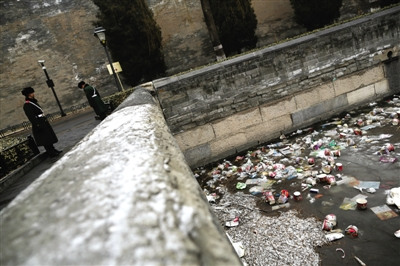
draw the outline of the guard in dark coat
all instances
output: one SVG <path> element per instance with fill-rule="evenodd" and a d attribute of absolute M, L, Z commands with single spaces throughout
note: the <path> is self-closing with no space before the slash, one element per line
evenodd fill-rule
<path fill-rule="evenodd" d="M 78 88 L 80 88 L 84 90 L 86 96 L 90 106 L 92 107 L 99 118 L 101 120 L 105 119 L 107 115 L 107 107 L 101 98 L 101 97 L 98 91 L 93 87 L 83 81 L 82 81 L 78 83 Z"/>
<path fill-rule="evenodd" d="M 59 141 L 51 126 L 44 114 L 42 109 L 35 98 L 34 93 L 34 89 L 31 87 L 26 87 L 21 92 L 25 97 L 25 102 L 23 108 L 25 113 L 32 125 L 32 131 L 35 141 L 38 146 L 44 146 L 47 153 L 51 158 L 58 155 L 63 151 L 56 150 L 53 145 L 55 143 Z"/>

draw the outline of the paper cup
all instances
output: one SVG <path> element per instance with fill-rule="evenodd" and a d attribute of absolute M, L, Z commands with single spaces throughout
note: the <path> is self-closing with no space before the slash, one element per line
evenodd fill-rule
<path fill-rule="evenodd" d="M 358 199 L 356 200 L 357 206 L 358 209 L 361 210 L 365 210 L 367 207 L 367 200 L 363 198 Z"/>
<path fill-rule="evenodd" d="M 300 201 L 302 198 L 301 193 L 299 191 L 295 191 L 293 194 L 294 198 L 296 201 Z"/>

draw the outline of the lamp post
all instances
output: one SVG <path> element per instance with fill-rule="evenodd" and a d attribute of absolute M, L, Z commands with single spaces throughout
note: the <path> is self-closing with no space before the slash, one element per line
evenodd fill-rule
<path fill-rule="evenodd" d="M 115 81 L 118 89 L 118 91 L 122 91 L 122 90 L 118 81 L 116 73 L 110 56 L 107 48 L 106 41 L 105 31 L 107 31 L 102 27 L 98 27 L 94 29 L 94 36 L 96 36 L 97 37 L 104 48 L 110 65 Z"/>
<path fill-rule="evenodd" d="M 54 83 L 50 78 L 48 74 L 45 66 L 44 65 L 45 60 L 38 60 L 39 65 L 41 66 L 44 72 L 47 79 L 46 82 L 49 88 L 51 88 L 54 96 L 58 105 L 60 110 L 61 116 L 66 116 L 66 115 L 62 108 L 58 98 L 54 89 Z"/>

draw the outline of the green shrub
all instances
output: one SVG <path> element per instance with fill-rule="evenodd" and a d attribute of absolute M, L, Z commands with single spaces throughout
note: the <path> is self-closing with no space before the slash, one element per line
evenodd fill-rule
<path fill-rule="evenodd" d="M 152 11 L 149 9 L 145 0 L 116 0 L 112 1 L 106 0 L 94 0 L 93 2 L 99 7 L 99 11 L 97 15 L 98 20 L 94 26 L 101 26 L 106 29 L 107 45 L 110 50 L 114 61 L 119 61 L 123 70 L 121 74 L 126 82 L 132 86 L 164 76 L 166 68 L 162 51 L 162 43 L 161 30 L 154 20 Z"/>
<path fill-rule="evenodd" d="M 255 32 L 257 25 L 257 20 L 253 9 L 249 0 L 209 0 L 217 31 L 225 53 L 228 56 L 241 53 L 243 49 L 248 50 L 252 49 L 256 47 L 257 39 Z"/>
<path fill-rule="evenodd" d="M 342 0 L 289 0 L 294 10 L 295 15 L 295 19 L 297 23 L 307 28 L 309 31 L 320 28 L 333 23 L 336 19 L 340 17 L 340 9 L 342 5 Z"/>

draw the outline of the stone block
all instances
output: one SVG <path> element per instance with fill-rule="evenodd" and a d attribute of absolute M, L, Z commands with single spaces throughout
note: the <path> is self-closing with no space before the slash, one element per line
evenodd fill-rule
<path fill-rule="evenodd" d="M 335 90 L 332 82 L 329 82 L 317 87 L 316 90 L 316 92 L 318 93 L 320 101 L 325 101 L 331 99 L 335 97 Z"/>
<path fill-rule="evenodd" d="M 260 106 L 260 110 L 263 122 L 264 123 L 269 121 L 278 117 L 280 117 L 286 114 L 290 114 L 296 110 L 296 106 L 295 99 L 292 97 L 279 102 L 277 102 L 271 105 L 272 104 L 265 104 L 262 106 Z"/>
<path fill-rule="evenodd" d="M 186 150 L 182 150 L 183 153 L 187 162 L 190 166 L 195 167 L 203 165 L 204 165 L 211 162 L 209 161 L 212 156 L 211 150 L 209 144 L 207 143 Z"/>
<path fill-rule="evenodd" d="M 375 94 L 375 88 L 374 84 L 367 86 L 362 88 L 348 93 L 347 95 L 348 101 L 350 105 L 362 103 L 374 98 Z"/>
<path fill-rule="evenodd" d="M 261 123 L 248 128 L 246 132 L 246 137 L 248 142 L 254 142 L 263 143 L 276 137 L 280 136 L 281 132 L 286 130 L 292 127 L 292 122 L 290 114 L 286 114 L 278 117 L 272 117 L 268 120 Z"/>
<path fill-rule="evenodd" d="M 326 114 L 332 113 L 332 111 L 337 110 L 348 105 L 348 101 L 346 95 L 341 95 L 329 100 L 324 101 L 300 111 L 293 113 L 292 116 L 293 126 L 299 126 L 305 124 L 309 121 L 318 121 L 321 117 L 321 115 Z"/>
<path fill-rule="evenodd" d="M 237 131 L 232 131 L 230 135 L 226 135 L 222 137 L 220 137 L 215 140 L 211 142 L 209 142 L 210 147 L 212 156 L 214 157 L 219 155 L 220 154 L 231 154 L 231 155 L 236 153 L 237 147 L 241 147 L 246 145 L 247 143 L 247 139 L 246 134 L 248 134 L 244 131 L 241 132 Z"/>
<path fill-rule="evenodd" d="M 389 85 L 388 81 L 385 79 L 380 81 L 376 83 L 375 84 L 375 94 L 378 95 L 384 95 L 389 93 L 390 92 Z"/>
<path fill-rule="evenodd" d="M 204 144 L 211 141 L 216 138 L 212 127 L 210 124 L 205 124 L 207 125 L 200 126 L 190 130 L 174 135 L 175 139 L 176 139 L 179 146 L 182 151 L 192 148 L 196 146 Z"/>
<path fill-rule="evenodd" d="M 218 139 L 225 136 L 229 136 L 232 131 L 245 131 L 249 127 L 253 125 L 261 123 L 262 121 L 261 115 L 258 108 L 252 108 L 252 109 L 232 115 L 226 118 L 212 123 L 212 126 L 214 130 L 216 138 Z"/>
<path fill-rule="evenodd" d="M 361 73 L 353 75 L 349 77 L 345 77 L 338 79 L 334 82 L 335 94 L 338 95 L 350 92 L 359 88 L 372 84 L 385 78 L 384 73 L 382 66 L 378 66 Z"/>
<path fill-rule="evenodd" d="M 296 108 L 297 110 L 301 110 L 313 105 L 314 105 L 320 102 L 319 95 L 313 90 L 309 90 L 299 94 L 294 97 L 296 104 Z"/>

